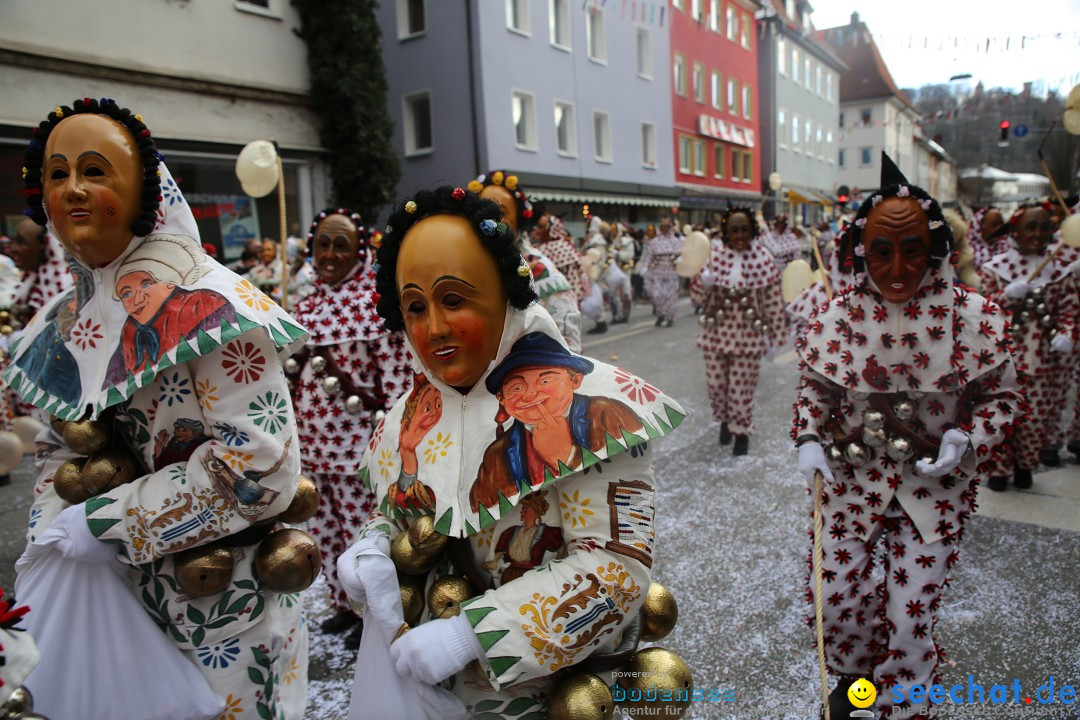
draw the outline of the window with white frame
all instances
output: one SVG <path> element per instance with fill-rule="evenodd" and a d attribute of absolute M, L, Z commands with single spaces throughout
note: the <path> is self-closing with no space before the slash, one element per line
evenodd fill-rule
<path fill-rule="evenodd" d="M 826 154 L 827 162 L 831 165 L 834 161 L 834 156 L 833 151 L 834 141 L 833 132 L 829 129 L 826 133 Z"/>
<path fill-rule="evenodd" d="M 869 167 L 872 162 L 872 147 L 862 147 L 860 150 L 860 167 Z"/>
<path fill-rule="evenodd" d="M 845 167 L 845 149 L 840 148 L 838 152 L 838 166 L 842 168 Z"/>
<path fill-rule="evenodd" d="M 280 17 L 276 7 L 277 0 L 235 0 L 234 7 L 238 10 L 254 14 L 270 17 Z"/>
<path fill-rule="evenodd" d="M 698 102 L 704 104 L 705 100 L 705 69 L 703 64 L 695 62 L 693 68 L 692 83 L 694 99 Z"/>
<path fill-rule="evenodd" d="M 798 113 L 793 113 L 792 117 L 791 132 L 791 143 L 792 147 L 796 152 L 800 152 L 800 142 L 801 130 L 800 117 Z"/>
<path fill-rule="evenodd" d="M 721 21 L 720 8 L 721 0 L 709 0 L 709 4 L 708 27 L 710 31 L 717 33 L 721 33 Z"/>
<path fill-rule="evenodd" d="M 714 160 L 714 178 L 719 179 L 723 179 L 725 175 L 725 149 L 723 145 L 719 143 L 715 143 L 713 148 Z"/>
<path fill-rule="evenodd" d="M 431 94 L 429 90 L 402 95 L 404 149 L 406 156 L 411 156 L 430 153 L 434 150 Z"/>
<path fill-rule="evenodd" d="M 719 110 L 723 110 L 723 98 L 722 75 L 718 70 L 711 71 L 711 104 L 714 109 Z"/>
<path fill-rule="evenodd" d="M 744 118 L 748 120 L 752 118 L 752 104 L 751 87 L 747 84 L 742 85 L 742 96 L 741 100 L 742 104 L 742 113 Z"/>
<path fill-rule="evenodd" d="M 832 89 L 833 85 L 833 74 L 831 71 L 827 71 L 825 80 L 826 82 L 826 100 L 831 102 L 833 98 L 833 93 Z"/>
<path fill-rule="evenodd" d="M 688 136 L 684 135 L 680 135 L 679 140 L 679 151 L 678 155 L 679 171 L 685 174 L 690 174 L 692 171 L 692 160 L 691 156 L 692 148 L 692 139 Z"/>
<path fill-rule="evenodd" d="M 686 62 L 685 56 L 679 53 L 675 53 L 673 64 L 673 76 L 674 91 L 678 96 L 686 97 L 687 93 Z"/>
<path fill-rule="evenodd" d="M 844 128 L 845 122 L 845 117 L 843 112 L 842 112 L 840 113 L 839 114 L 839 118 L 838 125 L 840 128 Z"/>
<path fill-rule="evenodd" d="M 741 180 L 743 172 L 742 169 L 743 154 L 741 151 L 732 149 L 731 154 L 731 179 L 736 182 L 742 181 Z"/>
<path fill-rule="evenodd" d="M 732 41 L 736 41 L 739 36 L 739 26 L 738 13 L 736 9 L 733 5 L 728 4 L 726 7 L 726 24 L 727 38 Z"/>
<path fill-rule="evenodd" d="M 804 60 L 803 73 L 804 83 L 807 90 L 812 90 L 811 60 L 808 56 Z"/>
<path fill-rule="evenodd" d="M 514 90 L 512 94 L 512 118 L 515 136 L 515 145 L 518 149 L 531 150 L 538 150 L 538 144 L 535 97 L 532 93 Z"/>
<path fill-rule="evenodd" d="M 529 10 L 530 0 L 506 0 L 506 16 L 508 29 L 527 35 L 531 34 Z"/>
<path fill-rule="evenodd" d="M 426 30 L 426 0 L 397 0 L 396 7 L 398 39 L 405 39 L 424 34 Z"/>
<path fill-rule="evenodd" d="M 608 163 L 612 162 L 612 142 L 610 122 L 610 116 L 607 112 L 599 111 L 593 111 L 593 118 L 594 153 L 596 161 Z"/>
<path fill-rule="evenodd" d="M 792 63 L 791 65 L 792 79 L 795 84 L 800 84 L 800 55 L 798 49 L 793 48 L 792 53 Z"/>
<path fill-rule="evenodd" d="M 706 141 L 699 139 L 693 141 L 694 147 L 693 164 L 694 162 L 693 172 L 695 176 L 704 177 L 706 174 Z"/>
<path fill-rule="evenodd" d="M 692 19 L 699 22 L 702 18 L 702 0 L 690 0 L 690 7 Z"/>
<path fill-rule="evenodd" d="M 819 65 L 815 65 L 815 91 L 818 96 L 823 96 L 823 91 L 822 82 L 823 68 Z"/>
<path fill-rule="evenodd" d="M 749 183 L 753 182 L 753 153 L 749 151 L 743 151 L 742 153 L 743 157 L 742 178 L 744 182 Z"/>
<path fill-rule="evenodd" d="M 780 75 L 786 75 L 787 71 L 786 42 L 782 37 L 777 40 L 777 70 Z"/>
<path fill-rule="evenodd" d="M 656 134 L 655 125 L 651 123 L 643 122 L 641 126 L 642 163 L 644 167 L 652 169 L 657 168 L 657 159 Z"/>
<path fill-rule="evenodd" d="M 649 28 L 643 27 L 638 27 L 636 31 L 637 47 L 637 74 L 641 77 L 651 79 L 653 76 L 652 67 L 651 44 L 651 32 Z"/>
<path fill-rule="evenodd" d="M 787 116 L 785 108 L 779 108 L 777 115 L 777 136 L 779 140 L 779 145 L 782 149 L 787 147 Z"/>
<path fill-rule="evenodd" d="M 745 49 L 751 49 L 751 34 L 752 26 L 750 20 L 750 16 L 744 13 L 742 16 L 742 22 L 740 32 L 740 38 L 741 46 Z"/>
<path fill-rule="evenodd" d="M 556 146 L 558 154 L 566 156 L 577 156 L 578 152 L 574 106 L 571 102 L 555 100 L 554 116 L 556 135 Z"/>
<path fill-rule="evenodd" d="M 685 0 L 672 0 L 672 3 L 675 9 L 682 10 L 684 9 L 684 4 Z"/>
<path fill-rule="evenodd" d="M 819 124 L 815 130 L 815 137 L 819 159 L 824 161 L 824 134 L 823 129 Z"/>
<path fill-rule="evenodd" d="M 808 119 L 804 119 L 804 139 L 803 146 L 807 156 L 811 156 L 814 151 L 812 127 L 812 122 Z"/>
<path fill-rule="evenodd" d="M 550 43 L 559 48 L 568 50 L 572 48 L 570 20 L 570 0 L 549 0 L 549 27 Z"/>
<path fill-rule="evenodd" d="M 586 15 L 586 33 L 589 58 L 599 62 L 606 62 L 606 47 L 604 25 L 604 10 L 597 8 L 592 8 Z"/>
<path fill-rule="evenodd" d="M 728 110 L 731 114 L 738 115 L 738 83 L 735 79 L 729 78 L 727 85 L 727 98 Z"/>
<path fill-rule="evenodd" d="M 872 125 L 872 108 L 863 108 L 860 112 L 860 122 L 863 127 Z"/>

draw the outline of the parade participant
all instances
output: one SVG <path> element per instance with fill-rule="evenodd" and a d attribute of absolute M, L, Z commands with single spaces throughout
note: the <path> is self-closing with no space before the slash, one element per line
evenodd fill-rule
<path fill-rule="evenodd" d="M 976 210 L 968 226 L 967 233 L 969 245 L 974 256 L 975 268 L 980 268 L 992 258 L 1008 249 L 1008 229 L 1001 211 L 996 207 L 991 205 Z"/>
<path fill-rule="evenodd" d="M 707 386 L 714 418 L 721 423 L 719 443 L 727 446 L 734 437 L 733 455 L 747 455 L 750 435 L 754 432 L 754 397 L 763 358 L 769 349 L 780 346 L 785 328 L 784 309 L 780 286 L 780 277 L 772 257 L 760 243 L 751 210 L 744 208 L 731 208 L 725 214 L 721 231 L 724 239 L 712 240 L 710 257 L 702 271 L 694 280 L 692 291 L 702 304 L 702 330 L 697 343 L 704 353 Z"/>
<path fill-rule="evenodd" d="M 650 439 L 667 433 L 685 417 L 675 402 L 628 372 L 568 352 L 549 316 L 533 303 L 527 272 L 496 206 L 460 189 L 446 186 L 420 193 L 394 209 L 378 258 L 379 311 L 389 329 L 403 329 L 414 360 L 439 400 L 420 427 L 423 454 L 406 470 L 404 444 L 418 442 L 404 421 L 411 400 L 400 400 L 378 429 L 363 461 L 362 475 L 376 492 L 381 510 L 338 564 L 349 595 L 367 602 L 369 627 L 379 606 L 400 607 L 396 570 L 385 554 L 430 522 L 435 533 L 421 541 L 434 567 L 411 568 L 421 588 L 468 578 L 474 588 L 448 605 L 432 603 L 412 629 L 400 628 L 400 619 L 382 631 L 392 643 L 388 659 L 401 674 L 431 685 L 449 679 L 460 711 L 482 707 L 492 717 L 546 716 L 545 697 L 555 673 L 615 647 L 644 600 L 653 561 L 653 477 Z M 371 702 L 384 689 L 364 686 L 358 674 L 353 704 Z M 391 488 L 417 488 L 422 504 L 403 503 Z M 449 535 L 446 558 L 426 547 Z M 602 461 L 603 475 L 588 471 Z M 400 564 L 410 557 L 393 551 Z"/>
<path fill-rule="evenodd" d="M 1049 465 L 1061 465 L 1056 445 L 1059 435 L 1061 402 L 1071 370 L 1076 318 L 1080 307 L 1080 289 L 1068 262 L 1058 256 L 1042 267 L 1054 229 L 1046 204 L 1025 203 L 1010 217 L 1008 249 L 987 261 L 981 268 L 982 290 L 987 297 L 1002 306 L 1011 320 L 1014 361 L 1031 410 L 1016 422 L 1016 432 L 1008 452 L 1003 454 L 988 483 L 991 490 L 1006 490 L 1009 475 L 1018 489 L 1032 488 L 1032 473 L 1042 459 Z M 1029 277 L 1040 265 L 1043 269 L 1033 280 Z"/>
<path fill-rule="evenodd" d="M 847 688 L 859 677 L 870 679 L 878 688 L 877 707 L 886 718 L 902 713 L 926 717 L 926 707 L 893 706 L 888 688 L 899 682 L 927 687 L 939 681 L 938 664 L 945 658 L 934 637 L 935 619 L 950 570 L 957 561 L 963 527 L 974 510 L 976 487 L 997 447 L 1011 431 L 1010 424 L 1021 399 L 1010 355 L 1007 326 L 998 306 L 953 281 L 950 259 L 952 237 L 936 201 L 908 182 L 884 153 L 881 189 L 861 206 L 850 232 L 855 282 L 818 314 L 797 346 L 802 370 L 792 433 L 798 447 L 798 469 L 812 488 L 816 472 L 823 476 L 823 624 L 827 665 L 841 680 L 829 698 L 832 717 L 846 717 L 854 709 L 847 700 Z M 883 563 L 883 578 L 872 571 L 876 557 Z"/>
<path fill-rule="evenodd" d="M 647 279 L 650 297 L 655 307 L 657 316 L 656 326 L 674 326 L 675 306 L 679 293 L 680 278 L 675 269 L 675 265 L 681 251 L 681 240 L 675 236 L 672 220 L 665 218 L 660 221 L 658 235 L 647 241 L 639 264 Z"/>
<path fill-rule="evenodd" d="M 280 300 L 280 286 L 282 274 L 282 263 L 278 251 L 278 243 L 268 238 L 263 240 L 260 253 L 260 263 L 254 266 L 247 274 L 249 280 L 265 293 L 272 296 L 277 295 Z"/>
<path fill-rule="evenodd" d="M 591 281 L 582 266 L 580 253 L 573 244 L 562 220 L 556 216 L 549 214 L 540 216 L 530 236 L 533 247 L 554 263 L 555 267 L 567 280 L 578 303 L 590 295 Z"/>
<path fill-rule="evenodd" d="M 288 309 L 293 309 L 299 301 L 313 293 L 318 274 L 308 259 L 308 244 L 299 238 L 290 236 L 287 240 L 286 252 L 289 264 L 288 285 Z M 280 292 L 274 299 L 279 300 Z"/>
<path fill-rule="evenodd" d="M 780 213 L 776 218 L 771 228 L 762 220 L 765 230 L 761 238 L 760 242 L 772 255 L 779 270 L 783 271 L 790 262 L 801 257 L 802 253 L 800 242 L 795 232 L 788 227 L 788 216 Z"/>
<path fill-rule="evenodd" d="M 378 411 L 386 412 L 407 389 L 412 376 L 400 334 L 384 330 L 375 310 L 376 298 L 372 258 L 380 233 L 363 225 L 360 216 L 347 208 L 330 208 L 318 213 L 307 235 L 317 277 L 312 293 L 297 304 L 291 315 L 312 333 L 306 347 L 287 368 L 295 378 L 292 395 L 297 419 L 303 470 L 320 488 L 319 508 L 307 526 L 323 550 L 323 569 L 331 594 L 331 607 L 335 614 L 320 626 L 325 633 L 341 633 L 357 624 L 358 620 L 336 575 L 335 558 L 346 549 L 375 508 L 372 495 L 357 477 L 362 451 L 370 439 Z M 347 647 L 359 647 L 360 626 L 346 640 Z"/>
<path fill-rule="evenodd" d="M 58 240 L 44 228 L 28 218 L 19 222 L 9 247 L 9 254 L 22 274 L 22 281 L 16 289 L 14 299 L 14 318 L 21 325 L 27 324 L 34 314 L 43 307 L 54 297 L 70 289 L 73 283 L 71 274 L 68 269 L 64 251 Z"/>
<path fill-rule="evenodd" d="M 823 260 L 826 266 L 820 270 L 823 276 L 804 290 L 785 308 L 790 324 L 790 337 L 795 340 L 802 336 L 812 316 L 830 300 L 825 283 L 827 279 L 829 291 L 835 296 L 849 287 L 852 280 L 850 270 L 850 248 L 846 248 L 847 232 L 846 227 L 833 242 L 822 247 Z"/>
<path fill-rule="evenodd" d="M 27 214 L 57 238 L 72 257 L 77 286 L 44 306 L 14 346 L 5 379 L 22 397 L 55 416 L 50 435 L 38 439 L 39 470 L 24 554 L 17 565 L 21 598 L 43 597 L 27 620 L 40 646 L 80 648 L 122 628 L 86 627 L 84 636 L 53 637 L 59 626 L 33 619 L 47 616 L 66 588 L 34 586 L 43 563 L 93 564 L 103 576 L 119 573 L 133 600 L 169 639 L 168 650 L 196 668 L 225 710 L 248 717 L 301 718 L 306 704 L 307 634 L 298 595 L 274 592 L 253 561 L 263 540 L 292 536 L 275 519 L 289 507 L 297 488 L 301 453 L 280 357 L 302 344 L 306 332 L 259 290 L 204 254 L 193 214 L 161 158 L 143 118 L 109 100 L 85 99 L 56 109 L 36 128 L 26 156 Z M 132 481 L 91 494 L 85 474 L 78 481 L 90 499 L 72 504 L 61 498 L 58 479 L 71 460 L 78 474 L 82 455 L 96 454 L 103 443 L 111 443 L 114 467 L 127 467 Z M 42 675 L 33 689 L 48 715 L 47 701 L 104 696 L 98 671 L 75 675 Z M 200 579 L 184 581 L 182 557 L 216 557 L 223 591 L 201 593 Z M 126 707 L 120 717 L 146 717 L 146 708 Z M 77 598 L 90 616 L 96 598 Z M 147 666 L 152 682 L 171 683 Z M 109 378 L 114 367 L 124 371 L 118 383 Z M 42 665 L 62 661 L 43 652 Z M 282 567 L 272 563 L 259 566 L 274 573 Z M 92 707 L 83 716 L 100 717 Z"/>
<path fill-rule="evenodd" d="M 612 324 L 623 323 L 628 320 L 630 305 L 630 286 L 629 277 L 624 273 L 616 259 L 612 235 L 613 231 L 612 225 L 604 221 L 598 216 L 592 216 L 589 222 L 589 237 L 585 244 L 586 253 L 593 249 L 597 271 L 594 286 L 599 289 L 602 301 L 596 308 L 593 318 L 597 325 L 588 333 L 599 334 L 607 330 L 609 315 Z"/>
<path fill-rule="evenodd" d="M 492 171 L 477 178 L 469 183 L 469 190 L 497 203 L 503 211 L 503 219 L 514 234 L 522 254 L 528 262 L 532 272 L 534 288 L 538 296 L 540 305 L 551 315 L 571 351 L 579 352 L 581 348 L 581 315 L 576 297 L 569 281 L 551 260 L 547 257 L 530 242 L 530 233 L 534 226 L 534 210 L 516 175 L 508 174 L 503 171 Z"/>

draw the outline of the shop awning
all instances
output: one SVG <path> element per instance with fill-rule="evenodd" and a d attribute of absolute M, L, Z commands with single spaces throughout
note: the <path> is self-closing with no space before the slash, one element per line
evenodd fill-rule
<path fill-rule="evenodd" d="M 807 196 L 811 194 L 808 191 L 805 195 L 793 189 L 788 189 L 788 202 L 794 203 L 813 204 L 820 204 L 820 201 Z"/>
<path fill-rule="evenodd" d="M 529 197 L 533 201 L 563 202 L 577 204 L 621 205 L 671 208 L 676 203 L 677 199 L 661 197 L 652 197 L 643 195 L 603 193 L 586 191 L 551 190 L 542 188 L 529 188 Z"/>

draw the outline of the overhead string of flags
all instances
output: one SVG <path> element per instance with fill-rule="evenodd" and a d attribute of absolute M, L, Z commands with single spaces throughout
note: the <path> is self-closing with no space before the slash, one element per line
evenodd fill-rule
<path fill-rule="evenodd" d="M 1016 52 L 1032 49 L 1047 43 L 1069 43 L 1073 48 L 1080 44 L 1080 31 L 994 36 L 956 35 L 897 35 L 886 33 L 874 33 L 874 40 L 879 47 L 896 47 L 908 49 L 939 50 L 948 50 L 952 49 L 977 52 L 983 54 Z"/>
<path fill-rule="evenodd" d="M 609 6 L 614 7 L 618 2 L 621 19 L 650 24 L 660 27 L 664 26 L 667 7 L 667 2 L 649 2 L 645 0 L 607 0 L 583 0 L 582 8 L 584 12 L 594 13 Z"/>

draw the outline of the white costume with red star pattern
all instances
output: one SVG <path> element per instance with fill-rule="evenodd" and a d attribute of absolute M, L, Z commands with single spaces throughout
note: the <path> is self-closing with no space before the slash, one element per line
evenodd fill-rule
<path fill-rule="evenodd" d="M 682 242 L 672 231 L 665 235 L 659 234 L 646 242 L 640 262 L 640 265 L 649 285 L 649 294 L 659 317 L 667 321 L 673 321 L 675 314 L 675 304 L 678 298 L 680 277 L 675 270 L 676 261 L 681 252 Z"/>
<path fill-rule="evenodd" d="M 975 509 L 976 487 L 1004 438 L 1021 399 L 1009 349 L 1006 324 L 998 306 L 960 285 L 953 285 L 951 267 L 928 271 L 917 294 L 904 305 L 885 302 L 864 273 L 810 322 L 806 335 L 797 342 L 802 371 L 792 438 L 818 437 L 823 445 L 843 446 L 836 438 L 861 438 L 864 411 L 893 407 L 899 401 L 914 403 L 914 416 L 902 424 L 911 435 L 936 444 L 948 428 L 967 433 L 970 445 L 960 465 L 944 478 L 917 475 L 913 463 L 926 452 L 900 462 L 879 448 L 859 467 L 845 461 L 834 467 L 834 481 L 826 483 L 823 496 L 824 545 L 824 630 L 828 667 L 839 674 L 872 678 L 879 690 L 878 708 L 891 713 L 885 689 L 897 682 L 935 684 L 942 653 L 933 636 L 934 620 L 965 523 Z M 875 547 L 880 541 L 885 578 L 880 584 L 872 577 Z M 903 437 L 892 420 L 886 427 L 888 435 Z"/>

